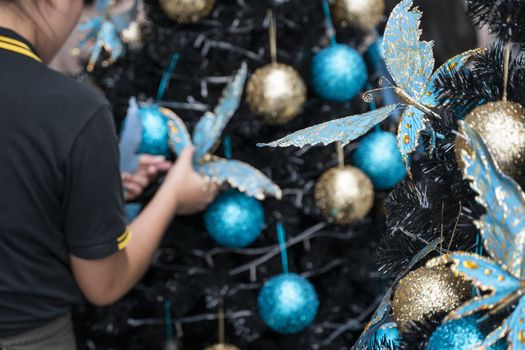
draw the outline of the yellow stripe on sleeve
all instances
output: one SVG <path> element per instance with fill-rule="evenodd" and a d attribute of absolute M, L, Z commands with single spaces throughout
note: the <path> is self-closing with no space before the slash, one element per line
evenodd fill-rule
<path fill-rule="evenodd" d="M 119 250 L 123 250 L 127 245 L 131 239 L 132 235 L 131 231 L 128 227 L 122 235 L 117 238 L 118 248 Z"/>

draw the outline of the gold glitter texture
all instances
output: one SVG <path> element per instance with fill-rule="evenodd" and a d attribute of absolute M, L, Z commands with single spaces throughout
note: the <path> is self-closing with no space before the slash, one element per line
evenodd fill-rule
<path fill-rule="evenodd" d="M 435 267 L 422 267 L 411 272 L 400 281 L 396 289 L 392 303 L 393 317 L 397 325 L 401 332 L 407 331 L 411 321 L 421 322 L 440 318 L 461 305 L 465 301 L 469 299 L 472 295 L 472 288 L 470 283 L 462 277 L 455 277 L 452 271 L 445 266 L 437 266 Z"/>
<path fill-rule="evenodd" d="M 182 23 L 194 23 L 209 15 L 214 7 L 217 0 L 159 0 L 160 5 L 165 14 L 173 20 Z"/>
<path fill-rule="evenodd" d="M 496 161 L 503 173 L 515 178 L 524 175 L 525 163 L 525 108 L 519 104 L 507 101 L 501 101 L 497 102 L 491 102 L 478 107 L 466 116 L 465 121 L 475 129 L 483 138 L 495 161 Z M 462 150 L 469 152 L 466 142 L 461 136 L 456 139 L 456 157 L 458 164 L 461 168 L 464 166 L 460 156 Z"/>
<path fill-rule="evenodd" d="M 337 224 L 346 225 L 361 220 L 366 216 L 373 205 L 374 199 L 374 192 L 372 183 L 368 177 L 360 170 L 351 166 L 347 166 L 343 168 L 336 167 L 329 170 L 322 175 L 317 182 L 315 188 L 315 200 L 324 217 L 332 220 Z"/>
<path fill-rule="evenodd" d="M 366 31 L 371 31 L 377 26 L 384 16 L 385 6 L 384 0 L 335 0 L 332 6 L 332 10 L 335 21 L 343 27 L 351 26 Z"/>
<path fill-rule="evenodd" d="M 306 86 L 298 72 L 288 65 L 277 63 L 273 63 L 264 66 L 256 70 L 251 77 L 247 85 L 246 91 L 247 95 L 247 101 L 252 111 L 259 116 L 263 117 L 268 124 L 283 124 L 289 121 L 299 114 L 302 110 L 303 105 L 306 100 Z"/>

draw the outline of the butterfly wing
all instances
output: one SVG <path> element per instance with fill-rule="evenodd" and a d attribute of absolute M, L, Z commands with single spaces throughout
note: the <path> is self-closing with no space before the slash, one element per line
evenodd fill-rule
<path fill-rule="evenodd" d="M 123 30 L 128 29 L 132 22 L 136 20 L 138 16 L 139 8 L 139 0 L 133 0 L 131 7 L 115 15 L 111 15 L 111 21 L 114 25 L 118 33 L 121 33 Z"/>
<path fill-rule="evenodd" d="M 465 178 L 471 180 L 470 187 L 478 194 L 476 199 L 488 212 L 475 222 L 483 237 L 486 249 L 493 258 L 515 276 L 521 279 L 525 279 L 525 243 L 525 195 L 518 184 L 511 178 L 501 172 L 497 164 L 492 157 L 482 137 L 468 124 L 464 122 L 460 122 L 463 131 L 469 139 L 470 149 L 461 151 L 461 157 L 465 165 L 463 171 Z"/>
<path fill-rule="evenodd" d="M 262 200 L 268 195 L 280 199 L 282 195 L 281 189 L 267 177 L 258 170 L 247 164 L 236 160 L 228 160 L 214 157 L 213 161 L 197 165 L 196 170 L 210 178 L 211 181 L 218 184 L 228 183 L 231 187 L 235 188 L 249 196 Z"/>
<path fill-rule="evenodd" d="M 421 14 L 417 8 L 411 9 L 413 2 L 412 0 L 403 0 L 392 11 L 385 29 L 383 44 L 385 59 L 389 72 L 399 87 L 406 91 L 412 97 L 417 100 L 422 96 L 433 70 L 434 64 L 434 59 L 432 50 L 433 46 L 433 42 L 420 41 L 421 30 L 419 29 Z"/>
<path fill-rule="evenodd" d="M 480 297 L 476 297 L 466 303 L 447 316 L 446 320 L 456 319 L 468 316 L 478 311 L 492 308 L 502 302 L 512 294 L 520 289 L 520 281 L 505 270 L 495 262 L 490 259 L 475 254 L 460 252 L 456 252 L 444 256 L 437 259 L 437 261 L 448 262 L 452 262 L 452 270 L 456 273 L 470 280 L 484 292 L 491 292 Z M 433 264 L 432 260 L 429 264 Z"/>
<path fill-rule="evenodd" d="M 185 124 L 179 116 L 172 111 L 166 108 L 160 108 L 161 112 L 169 119 L 168 122 L 170 145 L 172 149 L 175 154 L 180 155 L 184 149 L 192 144 L 191 137 L 187 129 Z"/>
<path fill-rule="evenodd" d="M 247 64 L 243 62 L 234 79 L 227 85 L 219 102 L 213 112 L 206 112 L 195 127 L 193 134 L 193 140 L 196 150 L 195 159 L 201 159 L 207 154 L 212 152 L 213 147 L 217 144 L 221 134 L 235 112 L 239 106 L 245 83 L 247 76 Z"/>
<path fill-rule="evenodd" d="M 402 156 L 403 161 L 407 164 L 409 155 L 415 151 L 418 146 L 421 131 L 426 129 L 427 120 L 425 115 L 423 112 L 412 106 L 408 106 L 402 115 L 398 129 L 398 147 Z"/>
<path fill-rule="evenodd" d="M 474 57 L 484 52 L 487 49 L 481 48 L 469 50 L 450 59 L 434 72 L 428 84 L 420 101 L 423 104 L 429 107 L 438 107 L 437 92 L 437 82 L 439 78 L 445 74 L 452 74 L 458 71 L 463 67 Z"/>
<path fill-rule="evenodd" d="M 124 121 L 119 143 L 120 157 L 120 168 L 122 172 L 134 173 L 138 167 L 138 157 L 137 152 L 141 144 L 142 138 L 142 128 L 139 113 L 139 108 L 135 98 L 131 98 L 129 104 L 127 115 Z"/>
<path fill-rule="evenodd" d="M 402 105 L 396 104 L 387 106 L 359 115 L 355 115 L 334 120 L 320 124 L 295 132 L 269 144 L 260 144 L 257 146 L 282 147 L 286 147 L 291 146 L 302 147 L 306 145 L 315 145 L 320 144 L 327 145 L 337 141 L 345 145 L 363 135 L 367 132 L 374 126 L 386 119 L 394 110 Z"/>

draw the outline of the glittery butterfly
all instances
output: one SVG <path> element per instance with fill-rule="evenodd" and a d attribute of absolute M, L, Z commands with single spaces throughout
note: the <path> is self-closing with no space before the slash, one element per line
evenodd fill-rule
<path fill-rule="evenodd" d="M 124 52 L 124 44 L 121 38 L 122 32 L 128 28 L 136 18 L 138 14 L 139 0 L 133 0 L 133 5 L 128 9 L 117 15 L 111 15 L 111 10 L 114 6 L 115 0 L 96 0 L 95 5 L 98 15 L 89 18 L 84 22 L 78 25 L 77 30 L 84 35 L 78 46 L 78 50 L 90 49 L 91 52 L 87 67 L 87 71 L 92 71 L 99 60 L 103 50 L 107 53 L 109 57 L 101 62 L 104 67 L 113 64 Z"/>
<path fill-rule="evenodd" d="M 248 195 L 263 200 L 267 194 L 278 198 L 282 196 L 280 188 L 261 172 L 247 164 L 239 161 L 220 158 L 212 155 L 218 143 L 224 129 L 238 107 L 247 75 L 247 67 L 244 62 L 235 79 L 227 86 L 219 103 L 213 112 L 208 111 L 204 114 L 195 127 L 191 137 L 183 121 L 173 112 L 165 110 L 169 118 L 169 129 L 172 148 L 176 154 L 180 154 L 185 148 L 192 144 L 195 146 L 194 165 L 196 171 L 203 174 L 215 183 L 220 184 L 226 183 Z"/>
<path fill-rule="evenodd" d="M 385 29 L 383 44 L 384 55 L 387 68 L 397 85 L 394 90 L 403 103 L 393 104 L 364 114 L 351 116 L 331 121 L 307 128 L 291 134 L 277 141 L 260 146 L 283 147 L 293 145 L 299 147 L 307 145 L 328 144 L 337 141 L 346 144 L 365 134 L 374 126 L 384 120 L 397 108 L 404 108 L 398 130 L 398 146 L 404 162 L 408 166 L 409 155 L 416 150 L 421 132 L 427 130 L 432 138 L 432 148 L 435 142 L 436 134 L 432 130 L 427 117 L 429 115 L 440 118 L 432 109 L 438 106 L 436 91 L 436 82 L 441 72 L 459 70 L 479 50 L 472 50 L 454 57 L 444 64 L 432 75 L 434 60 L 432 51 L 433 43 L 419 40 L 420 32 L 419 26 L 421 14 L 417 8 L 411 9 L 413 0 L 403 0 L 395 7 L 390 16 Z M 364 97 L 366 102 L 371 102 L 371 96 L 368 92 Z"/>
<path fill-rule="evenodd" d="M 464 133 L 468 136 L 471 149 L 462 151 L 461 158 L 465 164 L 464 176 L 471 181 L 471 186 L 477 193 L 476 199 L 488 212 L 475 222 L 483 238 L 485 248 L 492 260 L 472 253 L 456 252 L 445 255 L 430 262 L 430 264 L 451 263 L 454 271 L 473 281 L 484 293 L 480 296 L 474 298 L 452 312 L 444 321 L 465 317 L 482 310 L 492 309 L 501 310 L 519 299 L 518 304 L 509 317 L 480 344 L 480 348 L 487 348 L 506 335 L 512 350 L 525 349 L 525 300 L 522 296 L 525 291 L 525 267 L 523 258 L 525 246 L 525 194 L 514 180 L 501 172 L 480 135 L 465 122 L 460 122 Z"/>

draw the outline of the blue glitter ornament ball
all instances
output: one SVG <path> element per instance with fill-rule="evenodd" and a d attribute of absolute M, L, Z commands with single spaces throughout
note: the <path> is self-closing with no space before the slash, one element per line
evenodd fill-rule
<path fill-rule="evenodd" d="M 162 114 L 157 105 L 149 105 L 151 106 L 140 107 L 139 113 L 142 129 L 142 142 L 137 153 L 141 154 L 162 155 L 166 157 L 170 155 L 169 142 L 169 136 L 168 119 Z"/>
<path fill-rule="evenodd" d="M 353 152 L 352 159 L 353 164 L 367 174 L 376 189 L 383 190 L 387 190 L 392 188 L 398 183 L 404 179 L 407 173 L 398 148 L 396 136 L 389 132 L 378 130 L 369 134 L 362 139 L 358 148 Z"/>
<path fill-rule="evenodd" d="M 478 316 L 472 316 L 448 322 L 441 325 L 436 329 L 430 338 L 426 350 L 470 350 L 481 343 L 487 335 L 486 333 L 480 330 L 477 324 Z M 498 342 L 486 350 L 503 350 L 507 348 L 506 344 L 503 340 Z"/>
<path fill-rule="evenodd" d="M 245 247 L 251 244 L 259 237 L 263 230 L 265 225 L 265 219 L 264 210 L 259 201 L 240 192 L 233 190 L 222 194 L 209 206 L 204 215 L 204 219 L 207 230 L 212 239 L 219 244 L 233 248 L 240 248 Z"/>
<path fill-rule="evenodd" d="M 267 326 L 278 333 L 287 334 L 291 334 L 300 332 L 313 322 L 318 310 L 319 302 L 317 294 L 312 284 L 304 278 L 296 274 L 290 273 L 283 273 L 272 278 L 265 283 L 258 296 L 258 306 L 261 317 Z"/>
<path fill-rule="evenodd" d="M 384 38 L 380 37 L 368 47 L 366 54 L 374 67 L 377 67 L 380 63 L 384 62 L 383 45 L 383 39 Z"/>
<path fill-rule="evenodd" d="M 369 350 L 383 350 L 385 345 L 391 348 L 399 348 L 401 338 L 398 330 L 396 326 L 395 322 L 389 322 L 380 327 L 375 333 L 372 337 L 370 341 L 368 346 Z"/>
<path fill-rule="evenodd" d="M 358 52 L 349 46 L 341 44 L 336 44 L 322 50 L 314 56 L 312 63 L 312 86 L 314 91 L 321 97 L 326 100 L 340 102 L 346 102 L 357 96 L 366 84 L 368 76 L 367 68 L 364 60 Z"/>

